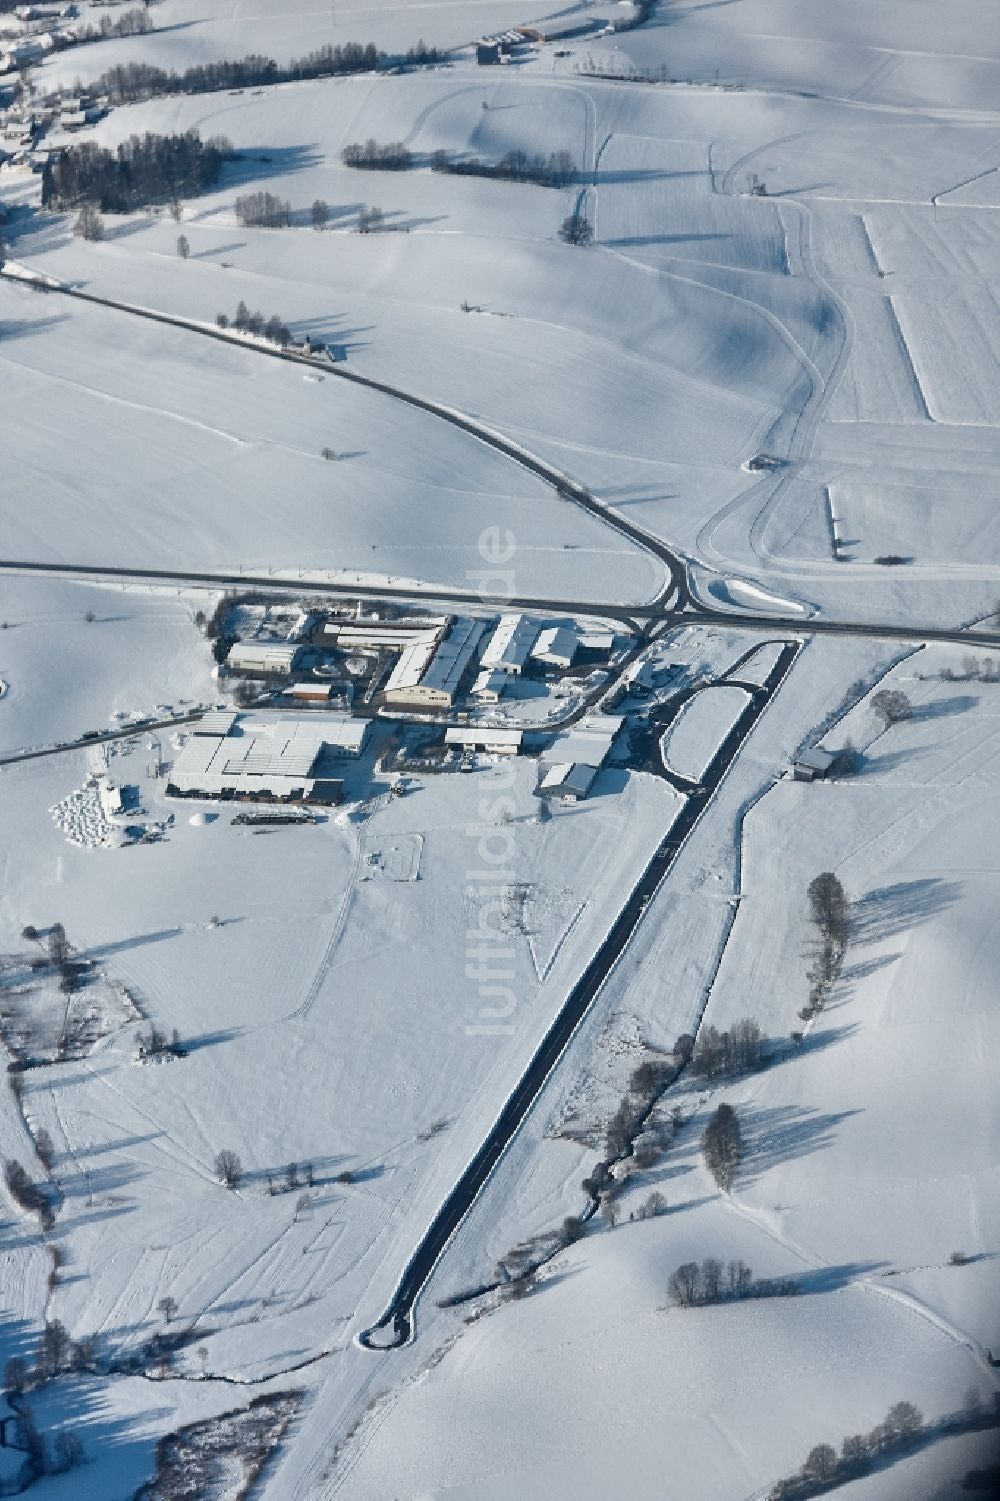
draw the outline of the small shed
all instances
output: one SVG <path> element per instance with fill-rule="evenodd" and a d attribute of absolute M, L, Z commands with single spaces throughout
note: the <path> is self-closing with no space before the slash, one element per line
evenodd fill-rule
<path fill-rule="evenodd" d="M 801 752 L 795 759 L 792 766 L 793 779 L 800 781 L 814 781 L 827 776 L 835 762 L 834 754 L 819 747 L 814 747 Z"/>

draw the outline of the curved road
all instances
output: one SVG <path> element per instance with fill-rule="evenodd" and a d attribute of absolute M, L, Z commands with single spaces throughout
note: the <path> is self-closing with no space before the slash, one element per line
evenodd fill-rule
<path fill-rule="evenodd" d="M 608 509 L 583 485 L 468 414 L 349 369 L 328 359 L 248 342 L 196 321 L 105 298 L 64 284 L 18 277 L 0 265 L 0 277 L 19 285 L 78 300 L 168 326 L 266 357 L 305 366 L 366 388 L 423 411 L 460 430 L 498 452 L 554 489 L 561 498 L 573 503 L 657 559 L 670 575 L 654 602 L 660 604 L 674 595 L 677 606 L 688 600 L 686 565 L 661 541 L 628 519 Z"/>

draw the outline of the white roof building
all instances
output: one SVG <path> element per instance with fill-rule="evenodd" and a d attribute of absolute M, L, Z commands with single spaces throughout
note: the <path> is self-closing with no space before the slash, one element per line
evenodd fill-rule
<path fill-rule="evenodd" d="M 825 777 L 832 767 L 836 758 L 834 754 L 819 747 L 804 750 L 793 760 L 793 779 L 810 781 Z"/>
<path fill-rule="evenodd" d="M 516 675 L 521 673 L 539 632 L 539 626 L 522 615 L 514 613 L 502 615 L 482 655 L 481 661 L 483 669 L 498 670 Z"/>
<path fill-rule="evenodd" d="M 449 728 L 445 733 L 445 744 L 469 750 L 481 750 L 496 754 L 515 755 L 520 751 L 522 740 L 522 732 L 518 730 L 494 728 L 487 726 L 463 728 Z"/>
<path fill-rule="evenodd" d="M 438 641 L 419 642 L 403 651 L 385 687 L 384 695 L 387 702 L 434 707 L 451 707 L 462 679 L 471 662 L 484 630 L 483 624 L 475 619 L 460 616 L 454 622 L 449 632 Z"/>
<path fill-rule="evenodd" d="M 533 659 L 552 665 L 569 668 L 577 651 L 578 639 L 574 631 L 564 626 L 557 626 L 542 630 L 530 654 Z"/>
<path fill-rule="evenodd" d="M 509 681 L 508 675 L 498 670 L 483 669 L 478 675 L 474 682 L 470 691 L 472 696 L 484 702 L 499 702 Z"/>
<path fill-rule="evenodd" d="M 234 671 L 248 673 L 289 674 L 301 659 L 304 649 L 301 644 L 266 640 L 248 640 L 235 642 L 226 659 L 228 667 Z"/>
<path fill-rule="evenodd" d="M 582 648 L 593 651 L 609 652 L 613 650 L 616 638 L 613 632 L 593 629 L 585 629 L 579 638 L 579 644 Z"/>
<path fill-rule="evenodd" d="M 343 650 L 405 650 L 414 645 L 436 642 L 448 624 L 447 616 L 395 620 L 390 622 L 377 620 L 344 622 L 327 622 L 322 633 Z"/>
<path fill-rule="evenodd" d="M 233 711 L 215 709 L 207 712 L 193 725 L 191 733 L 196 736 L 211 736 L 222 737 L 230 734 L 237 720 L 237 713 Z"/>
<path fill-rule="evenodd" d="M 580 800 L 586 797 L 597 774 L 597 767 L 580 763 L 558 763 L 548 768 L 537 789 L 539 795 L 544 797 L 572 801 Z"/>
<path fill-rule="evenodd" d="M 258 800 L 337 801 L 340 785 L 319 774 L 318 764 L 325 752 L 334 755 L 358 755 L 371 729 L 371 723 L 332 716 L 299 718 L 235 719 L 224 734 L 192 733 L 173 764 L 167 790 L 174 795 Z"/>
<path fill-rule="evenodd" d="M 593 714 L 583 717 L 577 725 L 558 736 L 550 747 L 542 753 L 541 760 L 545 765 L 572 763 L 581 763 L 595 768 L 601 766 L 609 754 L 614 739 L 624 721 L 621 716 Z"/>

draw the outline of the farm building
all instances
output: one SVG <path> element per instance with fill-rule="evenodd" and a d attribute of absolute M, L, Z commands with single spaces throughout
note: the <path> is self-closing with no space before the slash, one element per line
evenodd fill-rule
<path fill-rule="evenodd" d="M 282 697 L 301 704 L 328 705 L 338 689 L 333 682 L 316 680 L 295 683 L 283 690 Z"/>
<path fill-rule="evenodd" d="M 437 708 L 451 707 L 467 670 L 472 662 L 484 629 L 482 622 L 463 616 L 455 620 L 447 634 L 438 640 L 420 641 L 403 651 L 384 689 L 385 702 L 402 706 Z"/>
<path fill-rule="evenodd" d="M 450 728 L 445 733 L 445 745 L 457 747 L 469 751 L 479 751 L 499 755 L 517 755 L 521 747 L 522 735 L 521 730 L 501 729 L 484 726 L 465 728 Z"/>
<path fill-rule="evenodd" d="M 540 634 L 531 652 L 531 658 L 548 665 L 566 668 L 570 667 L 576 652 L 578 641 L 575 633 L 567 627 L 558 626 L 545 629 Z"/>
<path fill-rule="evenodd" d="M 267 640 L 236 641 L 225 661 L 231 671 L 247 674 L 289 675 L 301 660 L 304 650 L 301 644 Z"/>
<path fill-rule="evenodd" d="M 830 771 L 836 759 L 832 753 L 818 747 L 805 750 L 798 755 L 793 762 L 792 771 L 794 780 L 805 781 L 812 781 L 824 778 Z"/>
<path fill-rule="evenodd" d="M 522 615 L 515 614 L 503 614 L 482 654 L 481 664 L 484 669 L 501 671 L 517 676 L 522 672 L 539 632 L 539 626 Z"/>

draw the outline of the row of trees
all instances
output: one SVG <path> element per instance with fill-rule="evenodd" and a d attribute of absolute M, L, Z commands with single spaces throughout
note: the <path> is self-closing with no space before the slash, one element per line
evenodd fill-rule
<path fill-rule="evenodd" d="M 719 1187 L 725 1191 L 729 1190 L 743 1154 L 743 1143 L 741 1130 L 735 1110 L 724 1102 L 718 1106 L 705 1129 L 702 1139 L 702 1150 L 705 1163 Z"/>
<path fill-rule="evenodd" d="M 691 1062 L 692 1070 L 707 1078 L 753 1070 L 760 1066 L 764 1039 L 760 1026 L 751 1018 L 741 1018 L 728 1030 L 721 1033 L 713 1026 L 709 1025 L 700 1031 Z"/>
<path fill-rule="evenodd" d="M 882 1422 L 867 1434 L 856 1434 L 843 1438 L 839 1455 L 832 1445 L 825 1443 L 817 1445 L 811 1450 L 799 1472 L 778 1482 L 769 1493 L 768 1501 L 801 1501 L 853 1479 L 868 1469 L 873 1458 L 909 1445 L 922 1434 L 924 1427 L 923 1416 L 913 1402 L 903 1401 L 893 1405 Z"/>
<path fill-rule="evenodd" d="M 59 210 L 85 203 L 105 212 L 128 212 L 150 204 L 167 203 L 202 192 L 217 182 L 224 162 L 234 153 L 230 140 L 218 135 L 203 142 L 197 129 L 165 137 L 149 132 L 142 136 L 134 135 L 111 151 L 89 141 L 67 148 L 57 159 L 48 161 L 42 176 L 42 205 Z"/>
<path fill-rule="evenodd" d="M 679 1307 L 703 1306 L 733 1300 L 797 1295 L 801 1289 L 792 1279 L 755 1279 L 751 1268 L 739 1258 L 725 1263 L 715 1257 L 706 1257 L 700 1265 L 696 1262 L 685 1263 L 677 1267 L 668 1280 L 668 1292 L 672 1302 Z"/>
<path fill-rule="evenodd" d="M 572 157 L 568 151 L 551 152 L 548 156 L 532 155 L 520 150 L 511 150 L 494 165 L 477 158 L 453 159 L 443 150 L 437 150 L 431 157 L 431 169 L 436 172 L 492 178 L 517 182 L 531 182 L 544 186 L 562 188 L 573 182 L 577 175 Z"/>
<path fill-rule="evenodd" d="M 111 104 L 116 105 L 168 94 L 184 93 L 192 94 L 239 89 L 374 70 L 383 56 L 374 45 L 349 42 L 343 45 L 324 45 L 284 65 L 265 55 L 249 54 L 238 60 L 225 60 L 193 65 L 180 73 L 143 63 L 132 62 L 114 66 L 101 75 L 86 92 L 100 96 L 107 95 Z M 413 61 L 433 60 L 429 54 L 420 60 L 414 52 Z"/>
<path fill-rule="evenodd" d="M 291 226 L 292 218 L 290 203 L 269 192 L 258 191 L 238 196 L 235 201 L 234 209 L 237 220 L 242 227 L 279 228 Z"/>
<path fill-rule="evenodd" d="M 393 142 L 382 144 L 370 137 L 365 143 L 350 143 L 343 148 L 341 157 L 345 166 L 362 169 L 394 171 L 405 171 L 412 165 L 412 154 L 402 142 Z"/>
<path fill-rule="evenodd" d="M 101 39 L 128 37 L 147 34 L 155 29 L 147 7 L 140 6 L 129 10 L 116 17 L 102 16 L 97 26 L 90 25 L 77 32 L 78 39 L 81 43 Z"/>
<path fill-rule="evenodd" d="M 831 988 L 841 973 L 849 937 L 850 905 L 842 884 L 834 872 L 824 872 L 812 880 L 807 890 L 811 920 L 817 932 L 817 940 L 812 951 L 810 966 L 807 972 L 809 992 L 807 1005 L 798 1013 L 801 1020 L 808 1021 L 822 1009 Z"/>
<path fill-rule="evenodd" d="M 43 1189 L 33 1181 L 21 1163 L 9 1158 L 5 1163 L 4 1170 L 5 1184 L 10 1195 L 26 1212 L 37 1214 L 43 1231 L 47 1232 L 51 1230 L 55 1222 L 55 1212 L 52 1204 Z"/>
<path fill-rule="evenodd" d="M 269 1193 L 273 1196 L 278 1193 L 291 1192 L 303 1186 L 313 1187 L 316 1183 L 313 1162 L 289 1162 L 285 1168 L 283 1177 L 280 1181 L 272 1174 L 267 1175 Z M 220 1182 L 233 1191 L 243 1182 L 244 1171 L 240 1157 L 231 1149 L 223 1149 L 217 1154 L 214 1164 L 215 1173 Z M 339 1182 L 351 1182 L 351 1173 L 341 1173 Z"/>
<path fill-rule="evenodd" d="M 186 1051 L 182 1045 L 179 1032 L 176 1027 L 169 1038 L 165 1031 L 151 1023 L 147 1032 L 137 1031 L 136 1036 L 137 1054 L 140 1061 L 165 1061 L 186 1056 Z"/>
<path fill-rule="evenodd" d="M 233 328 L 241 332 L 246 332 L 266 339 L 286 349 L 292 338 L 289 328 L 278 315 L 272 315 L 266 320 L 260 311 L 250 312 L 245 302 L 241 301 L 231 322 L 225 313 L 219 313 L 216 318 L 216 324 L 221 329 Z"/>

